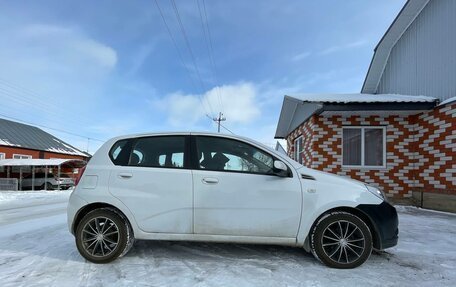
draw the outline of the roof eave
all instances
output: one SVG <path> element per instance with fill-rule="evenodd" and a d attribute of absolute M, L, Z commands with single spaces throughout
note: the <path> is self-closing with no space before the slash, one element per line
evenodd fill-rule
<path fill-rule="evenodd" d="M 374 103 L 324 103 L 321 112 L 326 111 L 398 111 L 425 110 L 429 110 L 435 107 L 438 101 L 432 102 L 396 102 Z"/>

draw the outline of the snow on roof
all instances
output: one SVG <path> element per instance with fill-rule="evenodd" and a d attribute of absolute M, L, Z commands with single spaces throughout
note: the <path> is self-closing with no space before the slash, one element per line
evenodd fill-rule
<path fill-rule="evenodd" d="M 450 98 L 445 100 L 441 102 L 438 106 L 442 106 L 456 101 L 456 97 L 452 97 Z"/>
<path fill-rule="evenodd" d="M 86 162 L 81 160 L 75 159 L 2 159 L 4 160 L 0 160 L 0 166 L 58 166 L 63 164 L 67 164 L 76 167 L 80 167 L 85 166 Z"/>
<path fill-rule="evenodd" d="M 433 97 L 423 96 L 414 96 L 394 94 L 371 94 L 356 93 L 352 94 L 308 94 L 287 96 L 305 102 L 330 103 L 389 103 L 420 102 L 435 102 L 437 99 Z"/>

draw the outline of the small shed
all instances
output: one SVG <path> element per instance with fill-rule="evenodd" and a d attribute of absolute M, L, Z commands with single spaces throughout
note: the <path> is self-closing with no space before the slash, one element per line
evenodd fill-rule
<path fill-rule="evenodd" d="M 46 183 L 48 178 L 49 174 L 55 175 L 59 180 L 63 174 L 71 174 L 70 178 L 74 179 L 75 175 L 73 175 L 78 173 L 80 168 L 84 167 L 87 163 L 86 161 L 78 159 L 5 159 L 0 161 L 0 188 L 4 185 L 10 187 L 16 185 L 15 190 L 19 189 L 23 189 L 23 185 L 24 175 L 28 175 L 29 187 L 34 190 L 36 186 L 36 174 L 39 172 L 44 174 L 44 182 Z M 60 190 L 61 180 L 56 181 L 58 191 Z M 44 184 L 44 188 L 47 189 L 48 185 Z M 1 184 L 3 180 L 5 184 Z"/>

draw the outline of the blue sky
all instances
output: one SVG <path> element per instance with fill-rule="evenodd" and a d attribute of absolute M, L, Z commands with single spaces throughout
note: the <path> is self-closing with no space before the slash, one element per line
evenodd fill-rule
<path fill-rule="evenodd" d="M 270 145 L 274 142 L 273 138 L 284 94 L 359 92 L 376 45 L 405 2 L 404 0 L 312 1 L 230 1 L 206 0 L 205 3 L 212 40 L 214 61 L 217 68 L 217 77 L 214 76 L 196 0 L 175 0 L 196 63 L 195 67 L 178 24 L 171 2 L 167 0 L 157 0 L 182 56 L 182 61 L 167 31 L 154 1 L 0 1 L 0 101 L 0 114 L 101 140 L 127 133 L 184 130 L 201 130 L 216 131 L 216 126 L 206 117 L 222 110 L 228 119 L 223 125 L 238 134 L 248 136 Z M 83 150 L 87 150 L 87 139 L 51 130 L 48 131 Z M 91 139 L 88 150 L 93 153 L 102 143 Z"/>

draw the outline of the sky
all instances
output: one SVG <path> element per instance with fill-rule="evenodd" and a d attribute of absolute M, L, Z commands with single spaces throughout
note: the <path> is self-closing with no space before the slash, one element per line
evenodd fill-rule
<path fill-rule="evenodd" d="M 404 4 L 405 0 L 359 0 L 289 1 L 269 0 L 258 1 L 232 0 L 85 1 L 48 0 L 36 1 L 0 1 L 0 116 L 50 128 L 44 129 L 80 149 L 92 153 L 106 140 L 115 136 L 143 132 L 182 131 L 216 131 L 217 127 L 211 119 L 222 111 L 226 119 L 221 132 L 247 136 L 271 146 L 275 144 L 274 135 L 284 95 L 311 93 L 359 93 L 375 47 Z"/>

